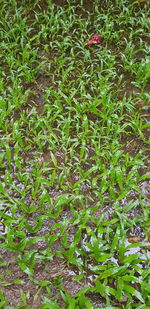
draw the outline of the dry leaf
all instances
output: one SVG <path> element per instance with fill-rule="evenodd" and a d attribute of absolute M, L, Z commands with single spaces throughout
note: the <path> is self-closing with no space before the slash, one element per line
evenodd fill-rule
<path fill-rule="evenodd" d="M 129 237 L 128 240 L 130 243 L 134 243 L 141 242 L 143 239 L 139 236 L 132 236 L 134 237 Z"/>

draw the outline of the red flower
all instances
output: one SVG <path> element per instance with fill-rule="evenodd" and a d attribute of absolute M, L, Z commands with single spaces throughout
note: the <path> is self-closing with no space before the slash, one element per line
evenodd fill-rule
<path fill-rule="evenodd" d="M 95 34 L 90 41 L 87 42 L 86 45 L 100 44 L 103 40 L 102 36 L 98 35 L 100 34 Z"/>

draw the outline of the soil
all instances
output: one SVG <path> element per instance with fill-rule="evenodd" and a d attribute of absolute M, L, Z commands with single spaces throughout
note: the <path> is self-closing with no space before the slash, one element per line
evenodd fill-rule
<path fill-rule="evenodd" d="M 75 266 L 68 266 L 65 259 L 55 256 L 55 252 L 59 252 L 59 248 L 61 245 L 60 239 L 56 239 L 51 248 L 52 259 L 45 264 L 39 258 L 39 263 L 35 266 L 34 277 L 35 281 L 29 278 L 27 274 L 20 269 L 17 262 L 15 262 L 18 258 L 18 254 L 14 252 L 8 252 L 4 250 L 0 250 L 2 260 L 4 260 L 10 266 L 3 266 L 0 271 L 0 275 L 10 284 L 2 286 L 1 289 L 6 298 L 9 302 L 9 306 L 15 306 L 18 302 L 22 302 L 20 290 L 14 280 L 22 280 L 21 288 L 24 294 L 27 295 L 27 304 L 33 308 L 37 308 L 41 305 L 42 297 L 48 295 L 47 289 L 44 287 L 37 287 L 36 281 L 42 281 L 46 280 L 50 282 L 48 286 L 50 290 L 51 300 L 56 299 L 59 289 L 59 280 L 62 280 L 63 286 L 72 296 L 85 286 L 91 286 L 93 278 L 86 264 L 84 270 L 84 279 L 79 283 L 73 279 L 74 276 L 79 274 Z M 45 73 L 41 71 L 36 81 L 31 84 L 25 83 L 24 88 L 32 90 L 29 99 L 29 103 L 24 108 L 29 110 L 34 106 L 40 115 L 43 113 L 45 103 L 44 94 L 44 89 L 50 85 L 51 80 Z M 125 136 L 122 136 L 121 143 L 122 143 L 124 152 L 134 156 L 140 149 L 146 147 L 139 137 L 133 141 Z M 136 93 L 139 89 L 131 85 L 131 78 L 129 73 L 123 78 L 123 84 L 122 91 L 119 95 L 118 99 L 121 99 L 125 94 L 128 98 L 133 92 Z M 56 222 L 56 220 L 49 219 L 45 219 L 39 232 L 34 233 L 34 236 L 40 236 L 45 235 L 48 231 Z M 145 238 L 144 232 L 136 226 L 133 232 L 129 234 L 129 243 L 137 242 Z M 87 293 L 87 295 L 94 307 L 103 307 L 106 303 L 100 295 Z M 93 7 L 92 1 L 84 0 L 83 3 L 83 11 L 77 7 L 76 13 L 85 17 L 87 15 L 86 11 L 91 12 Z M 109 205 L 103 209 L 98 209 L 94 216 L 97 217 L 103 213 L 106 219 L 110 218 L 113 211 L 113 205 Z M 29 245 L 25 250 L 29 249 L 37 252 L 41 252 L 47 248 L 47 245 L 43 240 L 33 245 Z M 41 167 L 45 161 L 50 168 L 51 159 L 47 148 L 44 153 L 39 154 L 39 162 Z M 66 155 L 63 151 L 55 154 L 58 164 L 64 166 L 65 164 Z M 150 182 L 147 179 L 140 184 L 144 193 L 149 199 L 150 195 L 149 188 Z M 89 193 L 95 204 L 96 198 L 92 190 L 89 190 L 88 184 L 84 183 L 83 182 L 82 189 L 83 194 Z M 129 218 L 137 217 L 141 215 L 141 211 L 137 204 L 137 206 L 127 214 Z M 64 209 L 60 217 L 71 219 L 72 214 L 68 209 Z M 70 237 L 69 241 L 71 243 L 76 230 L 75 227 L 69 226 L 68 230 Z M 132 192 L 132 194 L 128 196 L 128 201 L 124 199 L 122 201 L 122 206 L 131 199 L 136 198 L 138 194 L 137 192 Z M 141 101 L 136 103 L 137 110 L 142 109 L 147 105 L 146 101 Z M 62 191 L 60 188 L 56 190 L 51 191 L 51 195 L 54 200 Z M 29 225 L 34 226 L 35 215 L 29 214 Z M 62 6 L 66 5 L 65 0 L 54 0 L 53 2 L 57 5 Z M 34 155 L 30 150 L 28 153 L 24 154 L 27 162 L 27 157 L 31 159 Z M 78 175 L 72 175 L 71 184 L 75 183 L 78 179 Z M 41 6 L 44 11 L 47 2 L 41 1 Z M 1 222 L 0 226 L 1 234 L 6 235 Z M 47 57 L 46 52 L 41 49 L 40 55 Z M 139 172 L 141 175 L 147 171 L 145 167 L 144 171 L 142 168 Z M 85 234 L 82 237 L 82 245 L 84 245 Z M 32 237 L 32 233 L 25 231 L 28 236 Z M 62 300 L 58 299 L 58 304 L 63 305 Z M 146 91 L 150 90 L 150 85 L 147 84 Z M 92 223 L 89 219 L 88 225 L 92 228 Z M 92 260 L 88 260 L 88 265 L 92 265 Z M 15 192 L 12 191 L 11 195 L 17 197 Z M 31 169 L 33 169 L 31 165 L 25 167 Z M 14 172 L 13 178 L 17 185 Z M 28 204 L 32 203 L 28 198 L 27 203 Z M 130 250 L 129 254 L 133 254 L 134 252 Z M 148 131 L 146 131 L 144 135 L 148 135 Z M 39 216 L 38 212 L 35 216 Z M 112 52 L 114 48 L 112 45 Z M 88 164 L 90 165 L 90 158 Z M 18 116 L 16 113 L 16 119 Z"/>

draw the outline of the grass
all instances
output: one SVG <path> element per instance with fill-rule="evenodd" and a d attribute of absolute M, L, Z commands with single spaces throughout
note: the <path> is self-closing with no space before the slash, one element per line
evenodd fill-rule
<path fill-rule="evenodd" d="M 0 14 L 0 34 L 1 38 L 0 57 L 0 87 L 1 91 L 0 102 L 0 134 L 1 138 L 0 165 L 0 190 L 1 194 L 0 211 L 1 220 L 0 227 L 1 234 L 0 261 L 0 308 L 86 309 L 103 308 L 108 309 L 131 308 L 146 309 L 150 308 L 149 254 L 150 245 L 149 228 L 149 117 L 150 87 L 149 31 L 150 25 L 148 1 L 106 0 L 101 3 L 96 0 L 91 4 L 84 1 L 32 1 L 15 1 L 5 0 L 1 3 Z M 98 33 L 104 37 L 102 44 L 87 47 L 86 43 L 94 33 Z"/>

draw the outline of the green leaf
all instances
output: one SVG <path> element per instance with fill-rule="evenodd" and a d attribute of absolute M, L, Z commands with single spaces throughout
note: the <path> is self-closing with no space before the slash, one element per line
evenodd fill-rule
<path fill-rule="evenodd" d="M 105 278 L 110 277 L 117 274 L 121 274 L 126 270 L 127 266 L 119 266 L 121 267 L 117 267 L 111 268 L 103 272 L 99 277 L 100 279 L 104 279 Z"/>
<path fill-rule="evenodd" d="M 150 173 L 145 173 L 145 174 L 141 176 L 140 181 L 142 181 L 146 179 L 149 180 L 150 178 Z"/>
<path fill-rule="evenodd" d="M 106 221 L 103 221 L 103 226 L 106 226 L 114 224 L 120 220 L 117 218 L 115 218 L 113 219 L 109 221 L 110 220 Z"/>
<path fill-rule="evenodd" d="M 123 287 L 124 285 L 122 277 L 120 278 L 118 278 L 117 281 L 117 285 L 116 298 L 119 300 L 123 299 L 122 298 Z"/>
<path fill-rule="evenodd" d="M 23 280 L 17 279 L 12 282 L 15 284 L 21 284 L 21 285 L 25 283 L 25 281 Z"/>
<path fill-rule="evenodd" d="M 111 252 L 114 251 L 114 250 L 116 247 L 119 241 L 120 234 L 120 230 L 118 227 L 114 235 L 110 249 Z"/>
<path fill-rule="evenodd" d="M 105 297 L 105 290 L 106 286 L 104 285 L 97 279 L 95 283 L 95 291 L 101 293 L 99 294 L 103 297 Z"/>
<path fill-rule="evenodd" d="M 52 152 L 50 152 L 51 158 L 54 165 L 55 167 L 59 166 L 57 164 L 57 161 L 55 157 Z"/>
<path fill-rule="evenodd" d="M 129 293 L 129 294 L 133 295 L 137 298 L 143 303 L 145 303 L 145 302 L 141 294 L 141 293 L 131 286 L 126 284 L 124 284 L 124 288 L 123 286 L 124 291 Z"/>
<path fill-rule="evenodd" d="M 8 303 L 8 301 L 2 300 L 4 301 L 0 301 L 0 308 L 4 309 L 5 308 L 7 307 Z"/>
<path fill-rule="evenodd" d="M 122 280 L 125 281 L 133 282 L 142 283 L 142 279 L 140 279 L 134 276 L 130 275 L 124 275 L 123 277 L 122 275 Z"/>
<path fill-rule="evenodd" d="M 48 280 L 42 280 L 44 281 L 40 281 L 39 284 L 38 282 L 39 286 L 44 287 L 50 285 L 52 283 Z"/>
<path fill-rule="evenodd" d="M 56 302 L 54 302 L 50 300 L 46 297 L 44 295 L 43 300 L 44 305 L 43 309 L 50 309 L 48 308 L 53 309 L 63 309 L 57 305 Z"/>
<path fill-rule="evenodd" d="M 141 254 L 130 254 L 129 256 L 125 257 L 123 261 L 124 261 L 124 263 L 132 262 L 133 260 L 134 264 L 138 264 L 136 263 L 140 262 L 141 258 L 140 260 Z"/>

